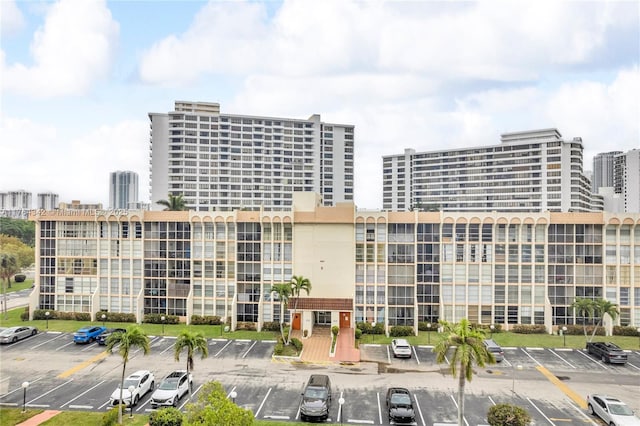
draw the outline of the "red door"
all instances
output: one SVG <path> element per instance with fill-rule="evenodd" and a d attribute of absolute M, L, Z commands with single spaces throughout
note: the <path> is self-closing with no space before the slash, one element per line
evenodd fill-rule
<path fill-rule="evenodd" d="M 340 328 L 350 328 L 351 324 L 350 317 L 350 312 L 340 312 Z"/>
<path fill-rule="evenodd" d="M 301 313 L 295 313 L 294 316 L 292 323 L 292 329 L 295 330 L 300 330 L 301 328 Z"/>

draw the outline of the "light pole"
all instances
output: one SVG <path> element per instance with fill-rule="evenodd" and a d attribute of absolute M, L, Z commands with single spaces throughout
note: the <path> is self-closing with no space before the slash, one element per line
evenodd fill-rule
<path fill-rule="evenodd" d="M 48 322 L 50 314 L 50 312 L 48 311 L 45 312 L 46 324 L 46 329 L 48 329 Z"/>
<path fill-rule="evenodd" d="M 102 314 L 101 317 L 103 323 L 103 327 L 105 326 L 106 314 Z"/>
<path fill-rule="evenodd" d="M 130 396 L 130 418 L 134 417 L 133 416 L 133 407 L 134 399 L 133 394 L 135 390 L 135 386 L 132 385 L 128 387 L 128 389 Z"/>
<path fill-rule="evenodd" d="M 491 324 L 490 327 L 490 338 L 492 339 L 493 334 L 495 327 L 495 325 Z"/>
<path fill-rule="evenodd" d="M 21 386 L 23 389 L 23 406 L 22 413 L 25 413 L 26 411 L 26 395 L 27 389 L 29 386 L 30 385 L 28 381 L 24 381 Z"/>
<path fill-rule="evenodd" d="M 512 393 L 515 394 L 515 384 L 516 370 L 521 371 L 523 370 L 523 366 L 521 365 L 516 365 L 518 366 L 514 366 L 512 382 Z"/>
<path fill-rule="evenodd" d="M 345 399 L 341 396 L 338 401 L 339 403 L 340 422 L 341 426 L 343 424 L 342 420 L 343 414 L 342 409 L 344 402 L 345 404 Z"/>
<path fill-rule="evenodd" d="M 427 324 L 428 332 L 428 344 L 430 344 L 430 339 L 431 325 L 433 324 L 429 323 Z"/>
<path fill-rule="evenodd" d="M 162 334 L 164 337 L 165 331 L 165 322 L 166 318 L 163 314 L 163 316 L 161 316 L 162 328 Z"/>
<path fill-rule="evenodd" d="M 565 326 L 562 327 L 563 341 L 563 347 L 566 347 L 566 335 L 567 327 Z"/>
<path fill-rule="evenodd" d="M 235 400 L 237 396 L 237 392 L 234 390 L 232 390 L 229 395 L 229 396 L 234 404 L 235 404 Z"/>
<path fill-rule="evenodd" d="M 372 330 L 372 343 L 374 342 L 375 338 L 375 330 L 376 322 L 374 321 L 371 322 Z"/>

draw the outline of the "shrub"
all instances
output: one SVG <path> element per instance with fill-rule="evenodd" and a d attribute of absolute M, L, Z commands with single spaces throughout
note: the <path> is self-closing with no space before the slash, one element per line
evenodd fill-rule
<path fill-rule="evenodd" d="M 15 275 L 14 276 L 14 280 L 16 283 L 20 283 L 25 281 L 26 279 L 26 275 L 22 274 L 17 274 Z"/>
<path fill-rule="evenodd" d="M 640 336 L 640 334 L 637 330 L 636 327 L 626 326 L 614 326 L 613 329 L 613 335 L 630 336 Z"/>
<path fill-rule="evenodd" d="M 118 411 L 119 407 L 114 407 L 106 412 L 102 417 L 100 425 L 103 426 L 112 426 L 117 424 L 118 422 Z M 120 405 L 120 407 L 123 411 L 123 415 L 124 417 L 125 409 L 125 405 Z"/>
<path fill-rule="evenodd" d="M 437 330 L 438 326 L 437 322 L 435 323 L 424 322 L 420 321 L 422 322 L 418 322 L 418 330 L 421 331 L 432 331 Z M 430 328 L 426 325 L 431 323 L 431 327 Z"/>
<path fill-rule="evenodd" d="M 292 338 L 290 342 L 296 349 L 298 352 L 299 353 L 300 353 L 303 347 L 303 343 L 298 339 L 296 338 Z"/>
<path fill-rule="evenodd" d="M 181 411 L 173 407 L 168 407 L 152 412 L 149 417 L 149 426 L 181 426 L 183 422 L 184 417 Z"/>
<path fill-rule="evenodd" d="M 252 331 L 256 331 L 257 330 L 256 323 L 252 322 L 238 322 L 237 325 L 236 330 Z"/>
<path fill-rule="evenodd" d="M 179 317 L 174 315 L 154 314 L 145 314 L 143 321 L 144 323 L 161 324 L 164 322 L 165 324 L 180 324 Z M 164 321 L 162 319 L 163 315 L 165 317 Z"/>
<path fill-rule="evenodd" d="M 414 333 L 413 327 L 409 326 L 392 326 L 390 329 L 390 336 L 395 337 L 407 336 L 411 336 L 415 334 Z"/>
<path fill-rule="evenodd" d="M 20 317 L 22 321 L 28 321 L 29 319 L 29 307 L 25 307 L 24 311 L 21 313 Z"/>
<path fill-rule="evenodd" d="M 567 329 L 563 334 L 570 335 L 584 335 L 584 327 L 581 325 L 566 325 Z M 605 331 L 604 327 L 598 327 L 597 332 L 596 330 L 596 335 L 601 336 L 605 336 Z M 588 336 L 592 334 L 595 327 L 591 325 L 586 327 L 587 332 Z M 559 325 L 557 330 L 561 330 L 563 326 Z M 557 333 L 560 334 L 560 332 Z"/>
<path fill-rule="evenodd" d="M 481 330 L 488 334 L 493 333 L 499 333 L 503 331 L 502 329 L 502 325 L 501 324 L 471 324 L 471 328 Z M 491 330 L 491 325 L 495 327 Z"/>
<path fill-rule="evenodd" d="M 34 312 L 33 319 L 36 320 L 45 320 L 48 318 L 45 314 L 46 312 L 50 312 L 49 319 L 57 319 L 57 315 L 56 317 L 57 312 L 53 310 L 37 309 Z"/>
<path fill-rule="evenodd" d="M 87 312 L 75 312 L 74 315 L 74 319 L 77 321 L 91 321 L 91 314 Z"/>
<path fill-rule="evenodd" d="M 362 330 L 358 328 L 356 328 L 355 331 L 355 339 L 360 339 L 362 336 Z"/>
<path fill-rule="evenodd" d="M 333 336 L 337 336 L 339 333 L 339 327 L 337 326 L 332 326 L 331 331 L 333 335 Z"/>
<path fill-rule="evenodd" d="M 545 326 L 539 324 L 535 325 L 517 324 L 519 325 L 514 325 L 511 329 L 512 332 L 520 334 L 546 334 L 547 331 Z"/>
<path fill-rule="evenodd" d="M 264 322 L 262 328 L 263 331 L 275 331 L 279 332 L 280 330 L 280 323 L 276 322 Z"/>
<path fill-rule="evenodd" d="M 105 321 L 114 322 L 118 322 L 135 323 L 136 321 L 135 314 L 131 313 L 110 312 L 106 311 L 97 311 L 95 319 L 97 321 L 102 321 L 102 315 L 105 314 Z"/>
<path fill-rule="evenodd" d="M 370 323 L 366 322 L 359 322 L 356 324 L 356 328 L 359 330 L 361 330 L 361 332 L 367 334 L 371 334 L 372 332 L 372 328 L 373 328 Z"/>
<path fill-rule="evenodd" d="M 385 334 L 385 332 L 384 323 L 376 323 L 372 330 L 372 334 L 375 334 L 380 335 Z"/>
<path fill-rule="evenodd" d="M 278 342 L 275 346 L 274 349 L 274 355 L 282 355 L 284 351 L 284 344 L 280 338 Z"/>
<path fill-rule="evenodd" d="M 505 403 L 491 406 L 487 414 L 487 419 L 490 426 L 528 426 L 531 422 L 531 417 L 525 409 L 511 404 L 503 404 Z"/>
<path fill-rule="evenodd" d="M 222 324 L 222 322 L 220 316 L 208 316 L 192 315 L 191 318 L 191 324 L 194 325 L 218 325 Z"/>

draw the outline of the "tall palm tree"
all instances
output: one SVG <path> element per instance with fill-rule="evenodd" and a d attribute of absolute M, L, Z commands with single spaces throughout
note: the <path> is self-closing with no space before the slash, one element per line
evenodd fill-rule
<path fill-rule="evenodd" d="M 126 367 L 129 360 L 129 356 L 133 348 L 137 347 L 143 350 L 144 356 L 150 352 L 150 340 L 138 325 L 132 325 L 123 332 L 112 333 L 106 340 L 106 350 L 111 354 L 115 347 L 118 346 L 118 354 L 123 358 L 123 364 L 120 387 L 120 392 L 118 410 L 118 424 L 122 424 L 122 410 L 123 390 L 125 377 Z"/>
<path fill-rule="evenodd" d="M 593 318 L 595 306 L 595 303 L 593 299 L 584 298 L 576 297 L 570 307 L 574 310 L 574 314 L 578 317 L 581 317 L 583 320 L 583 329 L 586 340 L 587 337 L 587 320 Z"/>
<path fill-rule="evenodd" d="M 609 315 L 613 321 L 619 314 L 617 305 L 605 299 L 597 299 L 592 302 L 594 302 L 594 312 L 599 318 L 597 323 L 593 330 L 592 335 L 589 341 L 592 341 L 596 333 L 597 328 L 601 325 L 603 321 L 604 315 Z"/>
<path fill-rule="evenodd" d="M 439 363 L 445 362 L 445 358 L 449 350 L 453 349 L 450 362 L 451 374 L 455 377 L 458 373 L 458 395 L 457 399 L 458 411 L 458 426 L 464 426 L 464 394 L 466 381 L 471 381 L 473 376 L 473 369 L 474 365 L 481 367 L 488 363 L 495 363 L 495 358 L 486 348 L 483 343 L 485 336 L 483 331 L 472 327 L 469 321 L 465 318 L 455 325 L 441 320 L 440 323 L 444 330 L 439 342 L 435 346 L 433 350 L 437 356 L 436 360 Z"/>
<path fill-rule="evenodd" d="M 208 357 L 208 343 L 202 332 L 193 332 L 187 329 L 183 329 L 179 334 L 174 345 L 174 353 L 176 361 L 180 361 L 180 354 L 185 347 L 187 351 L 187 358 L 186 363 L 187 369 L 187 375 L 189 382 L 189 400 L 191 400 L 191 391 L 192 393 L 190 378 L 190 371 L 194 369 L 194 355 L 197 351 L 201 353 L 201 359 Z"/>
<path fill-rule="evenodd" d="M 160 200 L 155 203 L 160 205 L 165 206 L 164 211 L 183 211 L 188 210 L 188 208 L 182 194 L 174 195 L 169 193 L 168 200 Z"/>
<path fill-rule="evenodd" d="M 291 294 L 291 285 L 288 283 L 282 283 L 278 284 L 274 284 L 272 287 L 272 292 L 276 293 L 280 302 L 280 329 L 281 335 L 283 342 L 287 341 L 284 335 L 284 326 L 283 328 L 286 307 L 289 297 Z"/>
<path fill-rule="evenodd" d="M 11 276 L 15 274 L 18 270 L 18 263 L 15 255 L 10 253 L 0 253 L 0 278 L 6 278 L 6 283 L 3 294 L 4 300 L 3 306 L 4 312 L 4 318 L 7 319 L 8 317 L 7 304 L 7 296 L 8 288 L 11 288 Z"/>
<path fill-rule="evenodd" d="M 310 280 L 301 276 L 297 276 L 293 275 L 290 281 L 291 292 L 291 296 L 294 297 L 293 317 L 295 318 L 296 311 L 299 298 L 302 291 L 305 291 L 308 296 L 312 288 Z M 291 336 L 290 332 L 286 343 L 289 344 L 290 342 L 290 336 Z"/>

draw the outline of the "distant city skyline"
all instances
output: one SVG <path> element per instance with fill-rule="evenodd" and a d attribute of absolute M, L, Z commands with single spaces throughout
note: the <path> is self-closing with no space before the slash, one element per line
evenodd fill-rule
<path fill-rule="evenodd" d="M 640 146 L 640 45 L 640 19 L 637 2 L 563 2 L 551 1 L 495 2 L 375 2 L 331 1 L 310 3 L 297 1 L 267 2 L 171 2 L 83 1 L 25 2 L 6 0 L 0 2 L 2 39 L 0 128 L 3 162 L 0 172 L 0 190 L 24 189 L 33 193 L 56 192 L 60 201 L 109 204 L 109 186 L 104 183 L 112 170 L 130 170 L 140 175 L 140 202 L 149 202 L 149 112 L 163 112 L 176 99 L 221 103 L 224 113 L 307 119 L 310 114 L 320 114 L 325 122 L 354 124 L 354 200 L 359 208 L 382 208 L 382 157 L 410 148 L 420 152 L 497 144 L 501 134 L 543 128 L 559 128 L 565 136 L 583 138 L 585 169 L 590 169 L 595 154 L 615 150 L 625 152 Z M 140 16 L 149 17 L 141 27 Z"/>

